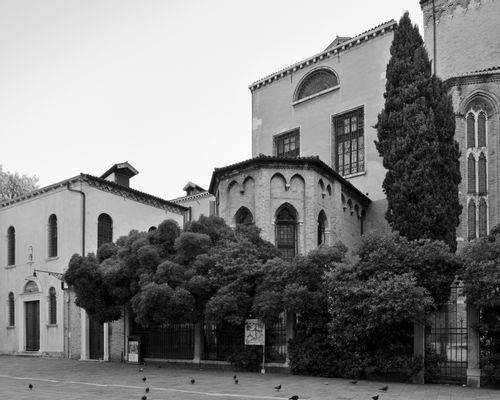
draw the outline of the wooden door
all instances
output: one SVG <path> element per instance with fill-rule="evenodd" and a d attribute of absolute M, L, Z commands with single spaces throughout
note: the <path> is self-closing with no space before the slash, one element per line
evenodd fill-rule
<path fill-rule="evenodd" d="M 39 305 L 39 301 L 31 301 L 25 303 L 26 329 L 26 351 L 38 351 L 40 348 L 40 328 Z"/>
<path fill-rule="evenodd" d="M 98 360 L 104 358 L 104 324 L 100 323 L 94 319 L 90 318 L 89 321 L 89 358 Z"/>

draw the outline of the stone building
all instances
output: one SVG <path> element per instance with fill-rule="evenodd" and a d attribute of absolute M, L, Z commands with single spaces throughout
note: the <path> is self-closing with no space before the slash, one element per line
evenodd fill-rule
<path fill-rule="evenodd" d="M 461 153 L 461 171 L 460 200 L 463 208 L 460 225 L 456 232 L 459 241 L 469 240 L 487 235 L 491 227 L 500 223 L 499 181 L 500 165 L 498 158 L 500 150 L 500 24 L 500 2 L 496 0 L 421 0 L 421 4 L 424 16 L 424 31 L 425 43 L 436 74 L 448 84 L 456 116 L 456 133 L 455 137 L 459 144 Z"/>
<path fill-rule="evenodd" d="M 182 226 L 188 210 L 182 206 L 133 189 L 129 187 L 130 178 L 138 173 L 128 162 L 116 164 L 100 177 L 83 174 L 34 191 L 23 196 L 0 203 L 0 231 L 4 233 L 0 254 L 3 265 L 0 282 L 0 297 L 5 300 L 0 310 L 0 320 L 5 321 L 5 328 L 0 331 L 0 353 L 62 356 L 83 359 L 119 359 L 124 352 L 124 340 L 127 328 L 122 321 L 103 325 L 89 319 L 85 312 L 74 305 L 74 294 L 63 289 L 60 278 L 73 254 L 86 254 L 96 251 L 99 245 L 112 241 L 134 229 L 148 231 L 166 219 L 173 219 Z"/>
<path fill-rule="evenodd" d="M 250 84 L 252 96 L 252 159 L 230 166 L 215 169 L 209 191 L 216 196 L 216 212 L 232 225 L 241 222 L 241 217 L 250 218 L 262 229 L 263 237 L 277 245 L 280 249 L 289 248 L 290 255 L 307 252 L 324 243 L 331 244 L 339 239 L 351 247 L 358 243 L 363 231 L 373 229 L 388 229 L 384 216 L 386 201 L 381 184 L 386 172 L 375 147 L 377 115 L 384 106 L 385 72 L 389 59 L 395 21 L 389 21 L 352 38 L 338 37 L 321 52 Z"/>

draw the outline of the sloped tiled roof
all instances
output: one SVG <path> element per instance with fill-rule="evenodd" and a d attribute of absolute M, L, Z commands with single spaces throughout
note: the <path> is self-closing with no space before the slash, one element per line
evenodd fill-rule
<path fill-rule="evenodd" d="M 310 166 L 319 170 L 333 177 L 361 197 L 366 203 L 370 203 L 371 201 L 368 197 L 347 180 L 325 163 L 317 156 L 307 157 L 295 157 L 291 158 L 263 155 L 259 155 L 259 156 L 220 168 L 215 168 L 212 177 L 210 184 L 209 191 L 211 194 L 215 194 L 215 189 L 216 181 L 221 177 L 233 171 L 253 167 L 265 167 L 272 168 L 280 164 L 303 166 Z"/>

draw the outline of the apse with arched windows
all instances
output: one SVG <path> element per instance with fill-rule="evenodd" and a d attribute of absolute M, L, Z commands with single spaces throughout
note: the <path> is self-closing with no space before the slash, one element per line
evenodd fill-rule
<path fill-rule="evenodd" d="M 466 156 L 467 212 L 467 239 L 472 240 L 478 237 L 485 237 L 488 233 L 488 140 L 487 117 L 486 110 L 476 104 L 475 106 L 469 108 L 466 115 Z"/>

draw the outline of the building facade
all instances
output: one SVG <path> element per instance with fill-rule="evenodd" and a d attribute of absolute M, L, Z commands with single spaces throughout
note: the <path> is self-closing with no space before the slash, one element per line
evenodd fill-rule
<path fill-rule="evenodd" d="M 0 331 L 0 353 L 40 354 L 83 359 L 118 359 L 122 356 L 126 327 L 122 320 L 112 324 L 99 324 L 89 319 L 85 312 L 74 305 L 74 295 L 69 291 L 63 289 L 61 278 L 73 254 L 95 253 L 99 245 L 112 241 L 134 229 L 147 231 L 166 219 L 172 219 L 183 225 L 187 208 L 130 188 L 129 179 L 138 172 L 128 162 L 114 166 L 100 177 L 83 174 L 35 191 L 0 204 L 0 231 L 4 232 L 0 254 L 3 265 L 0 283 L 0 295 L 4 300 L 4 307 L 0 307 L 0 319 L 5 321 L 5 328 Z"/>
<path fill-rule="evenodd" d="M 457 230 L 457 238 L 460 242 L 486 236 L 491 228 L 500 222 L 500 187 L 498 178 L 500 171 L 500 164 L 497 156 L 500 150 L 500 40 L 500 2 L 496 0 L 461 1 L 457 0 L 421 0 L 421 4 L 424 16 L 424 31 L 425 43 L 436 74 L 447 82 L 452 97 L 456 118 L 456 137 L 461 151 L 461 168 L 460 201 L 463 208 L 460 225 Z"/>

